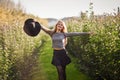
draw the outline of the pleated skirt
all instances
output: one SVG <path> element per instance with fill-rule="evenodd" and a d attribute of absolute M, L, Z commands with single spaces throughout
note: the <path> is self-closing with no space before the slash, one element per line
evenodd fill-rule
<path fill-rule="evenodd" d="M 59 65 L 64 66 L 65 66 L 70 63 L 71 63 L 71 61 L 70 57 L 66 54 L 66 50 L 64 49 L 62 50 L 55 50 L 53 51 L 53 55 L 52 62 L 51 63 L 56 66 L 61 66 Z"/>

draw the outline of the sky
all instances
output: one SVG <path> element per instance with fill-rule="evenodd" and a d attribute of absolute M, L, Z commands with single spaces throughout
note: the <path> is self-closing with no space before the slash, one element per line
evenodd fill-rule
<path fill-rule="evenodd" d="M 120 8 L 120 0 L 12 0 L 16 3 L 20 2 L 22 6 L 26 13 L 32 14 L 36 16 L 39 16 L 41 18 L 54 18 L 58 19 L 66 17 L 76 16 L 80 16 L 80 15 L 81 10 L 83 12 L 87 12 L 85 11 L 89 10 L 89 3 L 92 2 L 93 4 L 93 10 L 95 14 L 111 13 L 116 12 L 117 10 L 118 5 Z"/>

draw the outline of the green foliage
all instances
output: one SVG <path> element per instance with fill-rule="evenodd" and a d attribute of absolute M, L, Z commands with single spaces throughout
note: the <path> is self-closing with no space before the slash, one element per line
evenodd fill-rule
<path fill-rule="evenodd" d="M 26 77 L 28 78 L 28 76 L 30 73 L 29 71 L 31 71 L 32 66 L 34 66 L 35 60 L 34 62 L 35 58 L 36 57 L 32 57 L 34 56 L 32 55 L 37 56 L 36 51 L 34 54 L 34 48 L 39 48 L 39 47 L 42 43 L 39 42 L 40 45 L 39 45 L 35 47 L 35 46 L 37 43 L 36 44 L 34 43 L 35 39 L 33 39 L 27 36 L 23 31 L 22 27 L 16 26 L 14 26 L 15 22 L 13 25 L 9 26 L 8 25 L 4 25 L 0 26 L 0 54 L 1 52 L 0 57 L 0 79 L 7 80 L 18 80 L 22 78 L 22 80 Z M 27 73 L 23 74 L 25 73 L 23 72 L 29 72 Z M 30 70 L 28 70 L 29 68 Z M 25 71 L 26 69 L 27 71 Z"/>
<path fill-rule="evenodd" d="M 42 45 L 44 42 L 42 41 L 40 36 L 35 37 L 31 37 L 25 34 L 24 30 L 23 32 L 23 27 L 24 21 L 28 18 L 32 18 L 36 19 L 36 20 L 41 22 L 42 24 L 46 24 L 47 22 L 48 21 L 39 18 L 32 15 L 25 14 L 21 9 L 15 8 L 15 6 L 11 4 L 15 4 L 10 0 L 0 0 L 0 17 L 1 15 L 0 22 L 0 80 L 31 80 L 32 74 L 31 74 L 34 67 L 37 66 L 37 60 L 39 53 L 39 51 L 42 46 Z M 16 6 L 17 8 L 17 5 Z"/>
<path fill-rule="evenodd" d="M 91 20 L 84 20 L 74 21 L 68 22 L 68 28 L 71 33 L 71 31 L 82 32 L 92 32 L 95 34 L 91 35 L 81 36 L 77 37 L 73 37 L 69 38 L 69 44 L 67 45 L 68 51 L 78 59 L 76 63 L 79 70 L 86 74 L 90 76 L 94 79 L 98 77 L 96 76 L 101 76 L 107 80 L 119 80 L 120 78 L 119 76 L 120 72 L 120 37 L 119 38 L 120 32 L 120 15 L 114 15 L 116 16 L 108 15 L 104 15 L 106 16 L 102 16 L 99 18 L 95 18 Z"/>

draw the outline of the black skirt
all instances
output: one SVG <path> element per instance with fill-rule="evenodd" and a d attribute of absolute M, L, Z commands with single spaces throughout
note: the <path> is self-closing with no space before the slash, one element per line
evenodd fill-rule
<path fill-rule="evenodd" d="M 68 55 L 67 55 L 65 50 L 64 49 L 62 50 L 54 50 L 53 55 L 52 64 L 56 66 L 60 66 L 58 65 L 64 66 L 70 63 L 71 61 L 71 60 Z"/>

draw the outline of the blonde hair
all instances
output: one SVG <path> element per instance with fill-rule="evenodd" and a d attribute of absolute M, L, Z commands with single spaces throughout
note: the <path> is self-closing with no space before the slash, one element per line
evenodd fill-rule
<path fill-rule="evenodd" d="M 54 34 L 57 30 L 57 25 L 58 23 L 62 23 L 63 25 L 63 29 L 64 30 L 60 31 L 64 33 L 67 32 L 67 28 L 65 24 L 66 23 L 61 20 L 58 20 L 56 24 L 54 30 Z"/>

